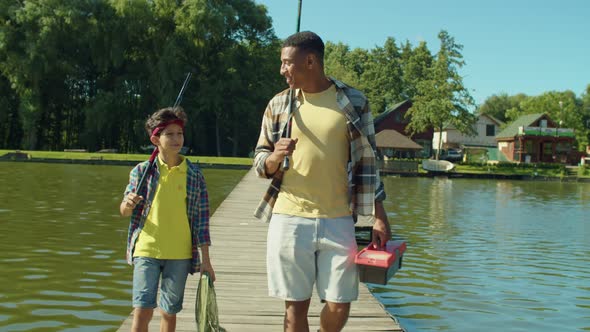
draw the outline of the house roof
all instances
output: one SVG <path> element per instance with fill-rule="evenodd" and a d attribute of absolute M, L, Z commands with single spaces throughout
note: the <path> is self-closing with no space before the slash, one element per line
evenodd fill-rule
<path fill-rule="evenodd" d="M 376 134 L 376 144 L 378 148 L 389 148 L 400 149 L 421 150 L 423 147 L 397 131 L 392 129 L 385 129 Z"/>
<path fill-rule="evenodd" d="M 545 115 L 542 113 L 538 113 L 536 114 L 530 114 L 524 115 L 518 118 L 507 126 L 506 128 L 496 135 L 496 138 L 510 138 L 514 137 L 518 135 L 518 128 L 522 126 L 525 127 L 529 126 L 535 122 L 539 119 Z"/>
<path fill-rule="evenodd" d="M 388 117 L 390 114 L 395 112 L 408 102 L 410 107 L 411 107 L 412 103 L 409 99 L 407 99 L 403 101 L 394 105 L 393 106 L 382 113 L 376 116 L 374 120 L 374 124 L 376 125 L 384 119 Z"/>
<path fill-rule="evenodd" d="M 496 125 L 500 126 L 504 124 L 505 123 L 488 114 L 479 113 L 474 115 L 478 117 L 479 120 L 479 117 L 486 117 L 491 120 L 491 121 L 496 123 Z M 453 123 L 448 122 L 443 125 L 443 130 L 452 130 L 457 128 L 452 124 Z"/>
<path fill-rule="evenodd" d="M 500 120 L 489 114 L 482 113 L 478 115 L 489 117 L 488 118 L 494 122 L 496 122 L 497 125 L 501 125 L 500 126 L 504 124 L 504 122 Z"/>

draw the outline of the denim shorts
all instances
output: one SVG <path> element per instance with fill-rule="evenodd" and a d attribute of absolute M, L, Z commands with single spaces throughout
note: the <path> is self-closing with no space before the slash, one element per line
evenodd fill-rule
<path fill-rule="evenodd" d="M 182 310 L 183 299 L 186 281 L 190 270 L 191 263 L 191 259 L 181 259 L 173 260 L 144 257 L 133 257 L 134 268 L 133 281 L 133 307 L 138 308 L 156 308 L 157 304 L 156 300 L 160 279 L 161 277 L 161 284 L 159 302 L 160 308 L 169 314 L 176 314 Z"/>
<path fill-rule="evenodd" d="M 307 218 L 280 214 L 274 214 L 269 225 L 267 243 L 267 272 L 269 295 L 289 301 L 303 301 L 311 298 L 314 284 L 321 300 L 338 303 L 348 303 L 357 299 L 359 282 L 357 269 L 354 259 L 357 249 L 355 235 L 354 222 L 351 216 L 326 219 Z"/>

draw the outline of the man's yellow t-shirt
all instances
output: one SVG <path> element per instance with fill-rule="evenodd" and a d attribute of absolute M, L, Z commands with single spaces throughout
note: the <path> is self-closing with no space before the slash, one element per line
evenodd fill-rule
<path fill-rule="evenodd" d="M 351 214 L 348 203 L 348 184 L 347 165 L 349 157 L 349 140 L 346 116 L 341 112 L 336 100 L 336 89 L 333 85 L 328 89 L 318 93 L 303 93 L 303 100 L 300 107 L 293 115 L 291 138 L 297 138 L 298 142 L 291 158 L 291 169 L 285 172 L 279 195 L 273 209 L 273 213 L 278 213 L 311 218 L 332 218 L 345 216 Z"/>
<path fill-rule="evenodd" d="M 151 208 L 135 246 L 133 257 L 148 257 L 162 259 L 192 259 L 191 233 L 187 213 L 186 197 L 187 175 L 187 164 L 184 158 L 178 166 L 170 167 L 158 158 L 158 167 L 160 175 Z"/>

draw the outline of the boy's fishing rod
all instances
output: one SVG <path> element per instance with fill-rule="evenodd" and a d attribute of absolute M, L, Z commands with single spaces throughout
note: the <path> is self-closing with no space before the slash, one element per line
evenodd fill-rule
<path fill-rule="evenodd" d="M 146 174 L 148 174 L 155 163 L 155 159 L 158 153 L 157 147 L 156 149 L 155 147 L 149 159 L 148 165 L 141 178 L 137 186 L 136 190 L 136 194 L 139 194 L 144 184 L 146 178 Z M 183 95 L 193 73 L 188 72 L 179 93 L 173 106 L 174 109 L 179 105 L 182 100 Z"/>
<path fill-rule="evenodd" d="M 290 88 L 289 91 L 288 115 L 287 118 L 287 126 L 285 130 L 285 137 L 290 138 L 291 134 L 291 118 L 293 103 L 294 92 L 292 88 Z M 297 33 L 300 32 L 301 10 L 302 6 L 302 0 L 298 0 L 298 12 L 296 30 Z M 285 156 L 283 160 L 282 166 L 282 170 L 285 171 L 290 168 L 290 160 L 289 156 Z"/>

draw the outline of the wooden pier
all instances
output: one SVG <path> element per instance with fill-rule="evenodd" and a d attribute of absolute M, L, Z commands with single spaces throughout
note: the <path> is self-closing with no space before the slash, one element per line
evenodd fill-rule
<path fill-rule="evenodd" d="M 247 332 L 282 331 L 284 304 L 282 300 L 269 297 L 267 293 L 266 266 L 265 258 L 267 225 L 253 217 L 253 212 L 270 182 L 257 178 L 254 171 L 250 170 L 211 217 L 211 231 L 212 245 L 210 253 L 217 280 L 215 284 L 220 324 L 226 331 Z M 358 301 L 353 302 L 349 320 L 343 331 L 404 331 L 397 322 L 370 293 L 365 285 L 361 283 Z M 177 331 L 196 331 L 194 311 L 198 273 L 189 277 L 185 293 L 184 310 L 177 315 Z M 310 331 L 316 332 L 319 328 L 319 315 L 322 305 L 314 292 L 309 312 Z M 159 331 L 160 315 L 156 309 L 150 327 L 150 331 Z M 131 331 L 132 313 L 123 323 L 118 331 Z"/>

